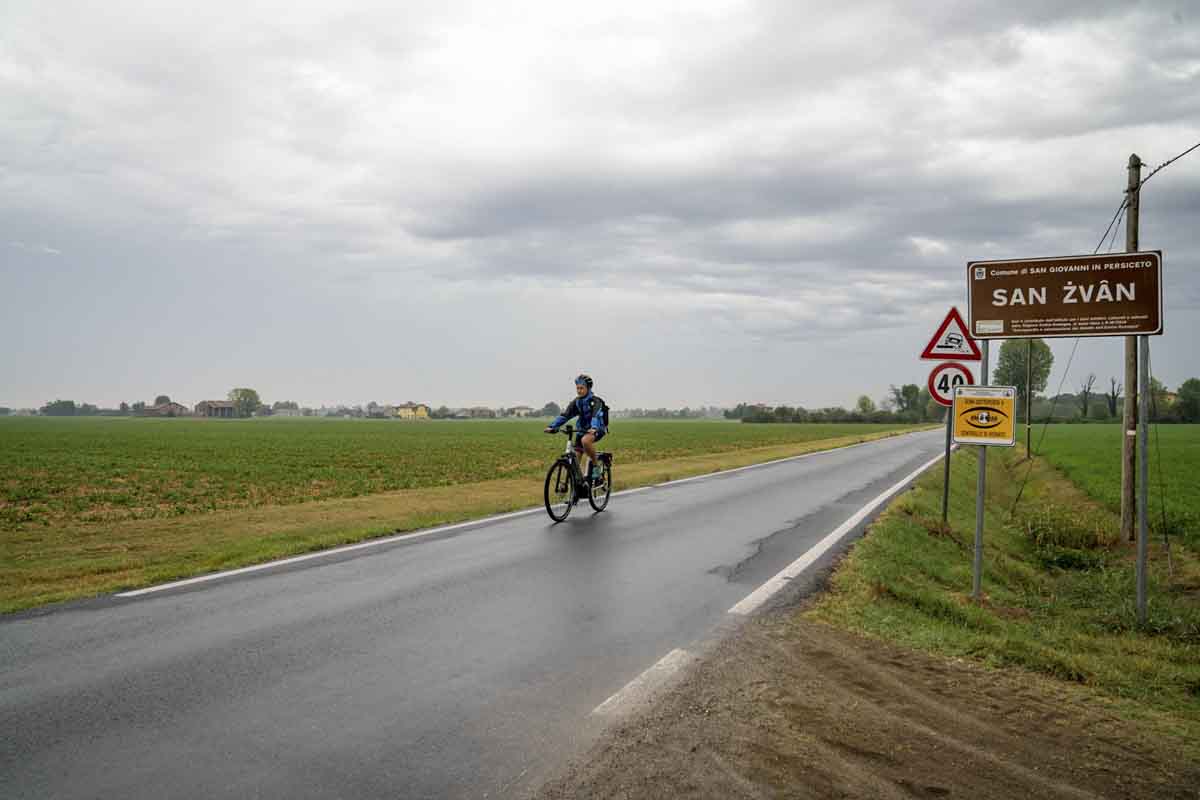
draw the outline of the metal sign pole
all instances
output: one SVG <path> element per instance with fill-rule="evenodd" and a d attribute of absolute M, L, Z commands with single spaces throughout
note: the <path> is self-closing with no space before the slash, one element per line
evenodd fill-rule
<path fill-rule="evenodd" d="M 1139 396 L 1137 405 L 1139 434 L 1138 439 L 1139 473 L 1137 481 L 1138 538 L 1137 543 L 1137 620 L 1139 625 L 1145 625 L 1147 617 L 1147 594 L 1148 494 L 1148 450 L 1147 419 L 1150 403 L 1150 392 L 1148 363 L 1149 351 L 1149 337 L 1144 335 L 1139 337 Z"/>
<path fill-rule="evenodd" d="M 950 462 L 952 442 L 953 407 L 946 408 L 946 431 L 944 465 L 944 479 L 942 513 L 942 522 L 944 526 L 948 523 L 948 505 L 950 470 Z"/>
<path fill-rule="evenodd" d="M 1025 400 L 1026 408 L 1026 458 L 1032 458 L 1033 455 L 1031 447 L 1031 423 L 1032 401 L 1033 396 L 1032 383 L 1033 339 L 1029 339 L 1027 349 L 1027 371 L 1026 396 Z"/>
<path fill-rule="evenodd" d="M 978 602 L 981 598 L 982 564 L 984 514 L 984 507 L 986 488 L 986 476 L 987 446 L 979 445 L 976 512 L 976 524 L 974 544 L 973 575 L 973 584 L 972 597 Z M 989 340 L 984 339 L 982 343 L 982 353 L 980 385 L 984 386 L 988 385 L 989 371 Z"/>

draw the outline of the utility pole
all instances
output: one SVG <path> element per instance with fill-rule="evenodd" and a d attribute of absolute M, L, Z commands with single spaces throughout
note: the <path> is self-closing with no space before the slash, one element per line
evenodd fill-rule
<path fill-rule="evenodd" d="M 1137 389 L 1139 382 L 1137 336 L 1126 336 L 1124 346 L 1125 384 L 1126 390 L 1123 414 L 1121 521 L 1121 533 L 1129 542 L 1135 539 L 1135 487 L 1137 420 Z M 1130 154 L 1128 165 L 1126 222 L 1126 252 L 1138 251 L 1139 196 L 1141 160 L 1137 154 Z"/>

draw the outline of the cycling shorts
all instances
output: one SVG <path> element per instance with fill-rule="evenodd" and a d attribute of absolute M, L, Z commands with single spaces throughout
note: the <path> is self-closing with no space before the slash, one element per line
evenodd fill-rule
<path fill-rule="evenodd" d="M 586 430 L 575 433 L 575 445 L 576 449 L 582 449 L 582 445 L 581 443 L 583 436 L 587 434 Z M 598 442 L 606 435 L 606 431 L 597 431 L 594 437 L 594 442 Z"/>

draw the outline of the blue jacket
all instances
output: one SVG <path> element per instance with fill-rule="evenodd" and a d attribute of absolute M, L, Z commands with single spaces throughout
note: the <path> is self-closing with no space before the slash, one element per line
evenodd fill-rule
<path fill-rule="evenodd" d="M 583 397 L 574 399 L 565 406 L 563 412 L 552 422 L 550 427 L 555 430 L 569 420 L 577 416 L 579 417 L 579 429 L 585 432 L 589 429 L 596 429 L 598 433 L 602 434 L 606 432 L 606 426 L 601 412 L 602 406 L 597 402 L 593 392 L 589 392 Z"/>

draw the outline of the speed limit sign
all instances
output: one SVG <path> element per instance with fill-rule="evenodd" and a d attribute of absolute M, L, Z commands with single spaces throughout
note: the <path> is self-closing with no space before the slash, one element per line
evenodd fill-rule
<path fill-rule="evenodd" d="M 955 386 L 974 385 L 974 378 L 968 367 L 956 362 L 948 362 L 937 365 L 931 372 L 928 379 L 928 390 L 935 401 L 944 406 L 952 406 Z"/>

